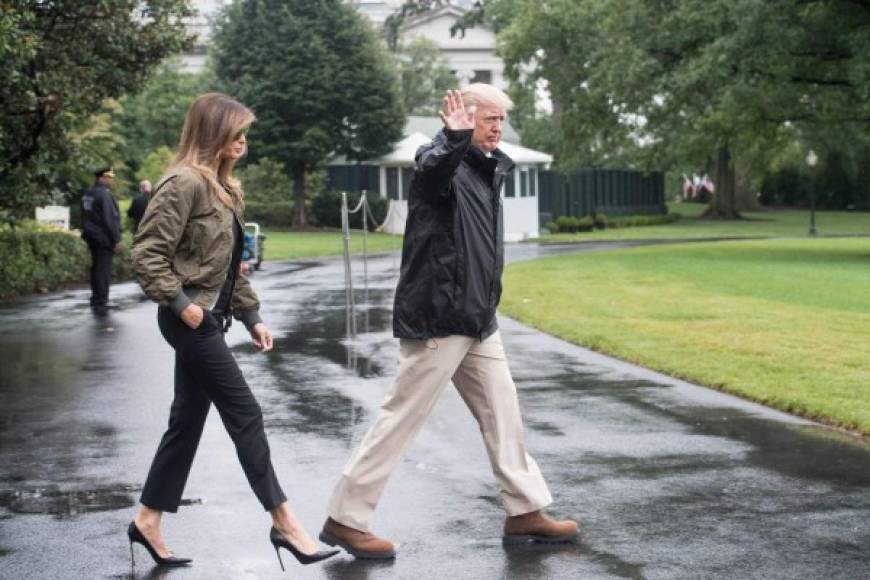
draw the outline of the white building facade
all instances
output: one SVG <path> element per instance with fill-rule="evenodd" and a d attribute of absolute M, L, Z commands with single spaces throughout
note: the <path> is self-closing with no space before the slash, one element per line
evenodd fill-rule
<path fill-rule="evenodd" d="M 352 165 L 342 158 L 336 158 L 329 164 L 331 168 L 342 168 L 334 173 L 330 171 L 330 188 L 351 189 L 351 185 L 340 178 L 333 180 L 331 176 L 352 171 L 368 173 L 375 178 L 368 180 L 368 190 L 375 192 L 381 197 L 401 205 L 406 204 L 415 165 L 415 154 L 419 147 L 429 142 L 442 126 L 440 119 L 433 117 L 410 117 L 405 129 L 405 137 L 395 145 L 391 152 L 383 156 Z M 553 160 L 551 155 L 523 147 L 511 141 L 516 135 L 515 131 L 507 124 L 499 148 L 513 160 L 516 166 L 507 176 L 501 193 L 504 219 L 504 240 L 508 242 L 537 238 L 539 234 L 539 172 L 549 167 Z M 406 216 L 406 209 L 399 212 Z"/>
<path fill-rule="evenodd" d="M 465 8 L 474 2 L 454 0 L 451 4 L 426 13 L 407 18 L 400 29 L 399 36 L 402 41 L 409 41 L 418 38 L 425 38 L 435 43 L 447 61 L 449 68 L 456 76 L 461 87 L 473 82 L 483 82 L 505 89 L 507 84 L 504 76 L 504 65 L 502 60 L 497 54 L 497 41 L 495 33 L 485 25 L 479 25 L 466 30 L 464 34 L 451 35 L 451 28 L 465 12 Z M 349 0 L 361 13 L 369 18 L 378 30 L 382 31 L 385 20 L 403 5 L 404 0 Z"/>

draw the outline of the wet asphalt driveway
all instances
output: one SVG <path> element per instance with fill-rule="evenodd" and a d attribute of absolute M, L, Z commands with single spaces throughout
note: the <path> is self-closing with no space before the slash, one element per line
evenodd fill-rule
<path fill-rule="evenodd" d="M 138 546 L 136 578 L 207 579 L 306 578 L 367 580 L 392 579 L 703 578 L 870 579 L 870 446 L 865 441 L 594 354 L 502 318 L 502 332 L 523 405 L 528 446 L 545 473 L 556 501 L 551 512 L 583 520 L 582 540 L 575 546 L 503 548 L 499 536 L 503 516 L 477 427 L 455 391 L 449 389 L 387 487 L 373 529 L 401 544 L 396 562 L 360 563 L 343 554 L 321 565 L 303 568 L 293 561 L 282 575 L 267 537 L 269 521 L 249 489 L 216 412 L 211 412 L 179 514 L 165 518 L 165 531 L 176 553 L 194 558 L 193 567 L 167 571 L 154 568 Z M 144 300 L 134 283 L 112 286 L 113 311 L 108 319 L 94 319 L 86 305 L 87 291 L 77 289 L 0 308 L 0 579 L 91 579 L 132 577 L 125 529 L 167 417 L 172 395 L 172 354 L 158 333 L 154 305 Z M 263 409 L 276 469 L 291 502 L 313 534 L 320 530 L 329 493 L 345 461 L 369 425 L 397 367 L 398 344 L 390 335 L 390 311 L 397 258 L 388 256 L 371 261 L 368 293 L 362 288 L 361 265 L 356 262 L 359 337 L 346 341 L 342 263 L 267 263 L 253 281 L 264 303 L 263 314 L 277 338 L 274 352 L 256 353 L 238 324 L 227 337 Z M 536 255 L 535 245 L 508 248 L 514 259 Z"/>

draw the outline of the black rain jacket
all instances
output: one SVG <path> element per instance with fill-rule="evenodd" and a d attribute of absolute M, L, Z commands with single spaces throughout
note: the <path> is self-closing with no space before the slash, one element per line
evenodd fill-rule
<path fill-rule="evenodd" d="M 453 131 L 445 128 L 432 142 L 421 147 L 416 154 L 416 168 L 410 187 L 409 208 L 403 245 L 401 273 L 395 297 L 393 316 L 394 337 L 423 339 L 453 335 L 471 336 L 482 340 L 497 330 L 496 310 L 501 294 L 501 276 L 503 268 L 503 222 L 500 192 L 505 174 L 515 166 L 511 159 L 497 148 L 490 158 L 471 144 L 473 130 Z"/>
<path fill-rule="evenodd" d="M 89 245 L 104 249 L 113 249 L 119 242 L 121 238 L 120 225 L 120 216 L 117 202 L 108 187 L 98 183 L 86 189 L 81 198 L 82 214 L 82 237 Z"/>

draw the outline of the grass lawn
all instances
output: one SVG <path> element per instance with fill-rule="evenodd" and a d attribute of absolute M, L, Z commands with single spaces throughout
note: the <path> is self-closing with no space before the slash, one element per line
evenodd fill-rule
<path fill-rule="evenodd" d="M 505 313 L 566 340 L 673 375 L 729 392 L 781 409 L 869 435 L 870 430 L 870 238 L 740 241 L 643 248 L 553 257 L 508 266 L 502 308 Z"/>
<path fill-rule="evenodd" d="M 662 225 L 616 229 L 574 234 L 557 234 L 543 236 L 536 241 L 551 243 L 577 242 L 599 240 L 693 238 L 716 237 L 806 237 L 809 227 L 809 210 L 774 210 L 744 213 L 745 220 L 731 221 L 707 220 L 699 217 L 707 205 L 694 203 L 669 204 L 669 210 L 683 215 L 679 222 Z M 816 212 L 816 228 L 821 235 L 861 234 L 870 235 L 870 212 L 832 212 Z"/>
<path fill-rule="evenodd" d="M 266 237 L 264 255 L 264 260 L 287 260 L 338 255 L 343 254 L 343 239 L 341 231 L 329 231 L 301 232 L 274 230 L 265 230 Z M 368 252 L 373 253 L 389 251 L 393 249 L 401 250 L 402 244 L 402 237 L 379 233 L 368 233 Z M 361 230 L 353 230 L 351 234 L 351 252 L 356 254 L 362 253 L 363 245 L 363 236 Z"/>

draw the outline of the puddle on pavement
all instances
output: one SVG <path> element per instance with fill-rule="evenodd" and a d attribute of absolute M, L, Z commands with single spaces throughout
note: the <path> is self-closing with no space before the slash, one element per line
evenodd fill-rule
<path fill-rule="evenodd" d="M 119 485 L 86 490 L 61 490 L 55 486 L 17 490 L 0 490 L 0 506 L 16 514 L 38 514 L 53 515 L 61 518 L 74 516 L 83 513 L 110 511 L 132 507 L 135 503 L 134 494 L 140 488 L 130 485 Z"/>

